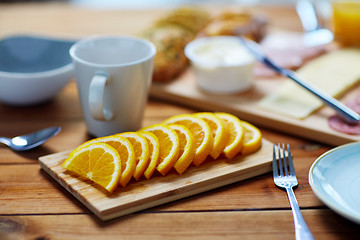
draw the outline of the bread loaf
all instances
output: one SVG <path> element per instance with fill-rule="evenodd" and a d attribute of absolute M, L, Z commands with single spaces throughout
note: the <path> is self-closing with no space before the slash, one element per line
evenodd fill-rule
<path fill-rule="evenodd" d="M 157 52 L 154 59 L 153 81 L 158 82 L 167 82 L 175 78 L 188 67 L 188 61 L 184 53 L 185 46 L 192 40 L 193 40 L 198 32 L 206 26 L 210 18 L 210 14 L 201 9 L 188 7 L 184 7 L 175 10 L 168 15 L 160 19 L 151 27 L 143 32 L 141 36 L 153 42 L 156 48 Z"/>

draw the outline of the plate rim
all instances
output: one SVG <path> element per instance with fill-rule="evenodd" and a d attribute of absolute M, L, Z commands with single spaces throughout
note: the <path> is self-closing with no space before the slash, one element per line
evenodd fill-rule
<path fill-rule="evenodd" d="M 313 163 L 310 168 L 308 176 L 309 185 L 316 196 L 327 206 L 332 210 L 339 214 L 340 215 L 358 224 L 360 224 L 360 215 L 354 215 L 345 210 L 338 205 L 334 204 L 330 201 L 322 194 L 320 192 L 316 187 L 315 184 L 313 174 L 314 169 L 319 162 L 326 156 L 331 154 L 334 152 L 340 150 L 338 149 L 348 148 L 356 145 L 360 145 L 360 142 L 352 142 L 350 143 L 344 144 L 329 150 L 319 156 Z"/>

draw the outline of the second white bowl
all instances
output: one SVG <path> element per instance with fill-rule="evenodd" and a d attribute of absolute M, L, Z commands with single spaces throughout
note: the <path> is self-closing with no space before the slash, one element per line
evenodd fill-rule
<path fill-rule="evenodd" d="M 252 86 L 253 78 L 253 70 L 255 59 L 247 49 L 243 46 L 238 37 L 232 36 L 215 36 L 196 39 L 188 44 L 185 49 L 185 54 L 190 60 L 195 72 L 197 85 L 203 90 L 214 93 L 234 93 L 244 91 L 248 89 Z"/>

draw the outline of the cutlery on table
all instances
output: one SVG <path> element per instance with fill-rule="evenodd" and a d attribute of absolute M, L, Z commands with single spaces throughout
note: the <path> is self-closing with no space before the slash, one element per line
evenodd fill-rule
<path fill-rule="evenodd" d="M 323 45 L 332 42 L 334 37 L 333 33 L 329 30 L 320 26 L 318 20 L 314 5 L 311 1 L 307 0 L 299 0 L 296 5 L 296 10 L 301 21 L 305 33 L 303 37 L 303 42 L 304 46 L 309 47 L 313 47 Z"/>
<path fill-rule="evenodd" d="M 335 110 L 344 120 L 350 124 L 355 124 L 359 123 L 360 119 L 360 115 L 355 112 L 351 109 L 342 103 L 331 96 L 322 91 L 311 84 L 300 78 L 295 72 L 285 68 L 280 67 L 267 57 L 262 51 L 260 45 L 255 42 L 251 40 L 245 39 L 242 37 L 238 37 L 243 44 L 257 59 L 268 67 L 284 76 L 288 77 L 320 99 L 326 104 Z"/>
<path fill-rule="evenodd" d="M 293 188 L 297 186 L 298 182 L 296 176 L 292 158 L 289 145 L 287 143 L 287 150 L 283 143 L 281 147 L 278 143 L 277 150 L 274 144 L 273 149 L 273 160 L 272 164 L 273 168 L 273 178 L 276 185 L 280 188 L 284 188 L 286 190 L 291 207 L 293 215 L 294 222 L 295 228 L 295 236 L 297 240 L 304 239 L 314 239 L 300 211 L 300 209 L 294 193 Z M 278 154 L 275 153 L 278 152 Z"/>
<path fill-rule="evenodd" d="M 16 151 L 23 151 L 31 149 L 36 147 L 42 144 L 50 138 L 56 135 L 61 131 L 61 127 L 50 127 L 28 134 L 19 136 L 12 138 L 0 137 L 0 142 L 6 145 L 12 149 Z"/>

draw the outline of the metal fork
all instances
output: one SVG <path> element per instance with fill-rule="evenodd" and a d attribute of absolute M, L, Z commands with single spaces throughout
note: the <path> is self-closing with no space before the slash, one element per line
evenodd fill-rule
<path fill-rule="evenodd" d="M 298 182 L 296 177 L 289 145 L 287 143 L 287 156 L 286 151 L 284 144 L 282 144 L 282 148 L 279 143 L 277 146 L 278 150 L 278 158 L 276 155 L 276 145 L 273 146 L 273 175 L 274 181 L 277 186 L 281 188 L 285 188 L 286 190 L 291 207 L 293 215 L 294 222 L 295 228 L 295 236 L 297 240 L 304 239 L 314 239 L 309 229 L 304 220 L 294 193 L 293 188 L 297 186 Z"/>

